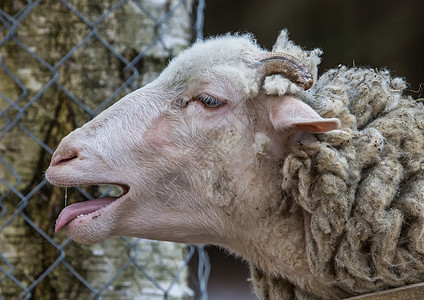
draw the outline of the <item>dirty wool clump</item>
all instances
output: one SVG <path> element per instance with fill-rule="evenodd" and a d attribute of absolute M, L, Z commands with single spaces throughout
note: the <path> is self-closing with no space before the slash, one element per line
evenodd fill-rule
<path fill-rule="evenodd" d="M 310 135 L 295 145 L 285 161 L 282 171 L 284 177 L 282 186 L 285 193 L 282 205 L 283 211 L 301 209 L 304 215 L 308 261 L 311 271 L 325 282 L 331 283 L 351 294 L 361 294 L 424 281 L 424 105 L 403 94 L 406 85 L 402 79 L 390 77 L 389 72 L 363 68 L 349 68 L 343 66 L 323 73 L 310 92 L 290 91 L 284 83 L 281 90 L 276 87 L 285 79 L 271 79 L 265 82 L 265 90 L 270 94 L 292 93 L 297 94 L 323 117 L 338 117 L 342 123 L 342 129 L 323 134 Z M 309 65 L 316 75 L 319 51 L 304 51 L 288 40 L 287 33 L 283 31 L 274 49 L 291 53 L 300 57 Z M 253 267 L 252 278 L 259 295 L 282 293 L 282 282 L 276 283 L 275 279 L 268 278 Z M 285 282 L 285 295 L 279 296 L 289 298 L 295 294 L 298 298 L 309 298 L 305 293 Z"/>

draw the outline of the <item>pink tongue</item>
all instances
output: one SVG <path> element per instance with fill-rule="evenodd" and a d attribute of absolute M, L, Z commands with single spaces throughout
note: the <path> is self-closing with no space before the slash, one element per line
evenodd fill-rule
<path fill-rule="evenodd" d="M 57 220 L 56 221 L 55 232 L 59 232 L 62 228 L 64 226 L 75 218 L 81 214 L 88 214 L 108 205 L 112 202 L 118 198 L 112 197 L 107 197 L 86 201 L 73 204 L 66 207 L 62 210 Z"/>

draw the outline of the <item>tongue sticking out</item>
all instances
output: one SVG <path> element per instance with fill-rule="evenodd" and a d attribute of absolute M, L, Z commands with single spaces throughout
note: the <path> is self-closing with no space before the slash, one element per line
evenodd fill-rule
<path fill-rule="evenodd" d="M 116 197 L 107 197 L 103 198 L 97 199 L 76 203 L 68 206 L 63 209 L 60 214 L 56 222 L 55 232 L 59 232 L 65 225 L 74 219 L 79 215 L 84 214 L 88 214 L 93 212 L 108 205 L 117 199 Z"/>

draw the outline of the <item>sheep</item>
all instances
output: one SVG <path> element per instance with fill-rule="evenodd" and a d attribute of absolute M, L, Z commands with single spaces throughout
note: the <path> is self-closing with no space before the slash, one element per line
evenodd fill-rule
<path fill-rule="evenodd" d="M 197 42 L 174 59 L 155 81 L 129 94 L 82 127 L 72 132 L 61 141 L 46 172 L 47 181 L 58 186 L 112 184 L 123 187 L 121 197 L 107 197 L 69 205 L 60 214 L 56 223 L 56 232 L 63 231 L 79 243 L 92 244 L 113 235 L 123 235 L 176 242 L 220 245 L 249 261 L 253 288 L 260 299 L 336 299 L 422 281 L 424 276 L 423 252 L 424 154 L 424 109 L 422 104 L 401 94 L 406 84 L 400 78 L 391 78 L 387 71 L 341 67 L 326 72 L 318 79 L 317 73 L 321 50 L 305 51 L 289 40 L 287 31 L 283 29 L 272 52 L 261 49 L 251 35 L 228 35 Z"/>

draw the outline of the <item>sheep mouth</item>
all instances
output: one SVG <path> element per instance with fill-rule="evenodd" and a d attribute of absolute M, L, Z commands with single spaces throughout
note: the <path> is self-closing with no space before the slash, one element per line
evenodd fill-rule
<path fill-rule="evenodd" d="M 128 185 L 118 184 L 113 185 L 121 187 L 122 191 L 121 195 L 117 197 L 108 196 L 85 201 L 79 202 L 66 206 L 60 213 L 56 221 L 55 228 L 56 233 L 60 232 L 62 228 L 75 221 L 81 223 L 88 220 L 94 220 L 102 216 L 102 213 L 111 206 L 127 196 L 130 189 Z"/>

